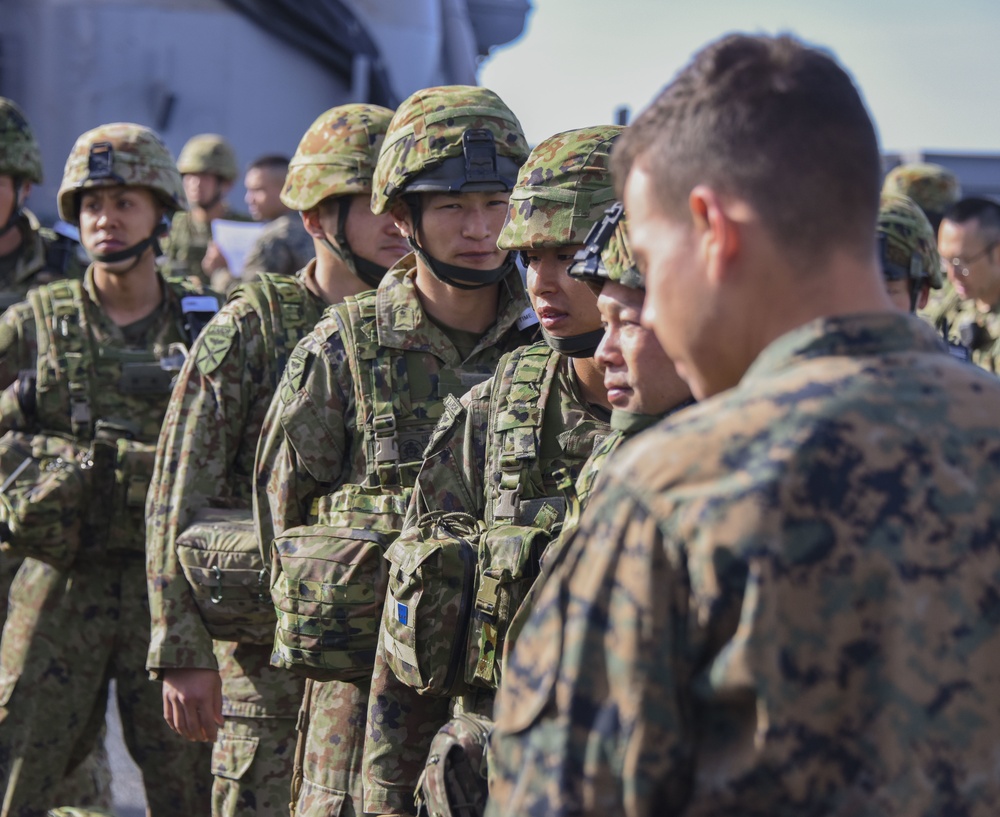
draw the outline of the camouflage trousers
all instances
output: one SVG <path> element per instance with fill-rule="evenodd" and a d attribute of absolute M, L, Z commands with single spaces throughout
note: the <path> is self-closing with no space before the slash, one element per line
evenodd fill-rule
<path fill-rule="evenodd" d="M 326 817 L 332 815 L 355 817 L 364 814 L 361 769 L 370 683 L 310 682 L 303 703 L 298 751 L 302 758 L 302 775 L 297 794 L 293 789 L 294 817 Z"/>
<path fill-rule="evenodd" d="M 102 726 L 94 748 L 73 768 L 69 769 L 52 794 L 51 802 L 101 808 L 112 808 L 111 769 L 104 743 L 104 730 Z M 0 654 L 0 707 L 6 705 L 23 671 L 26 651 L 12 646 L 27 644 L 31 633 L 36 630 L 38 620 L 46 606 L 41 603 L 28 608 L 20 607 L 21 611 L 5 634 L 10 649 Z M 58 572 L 40 563 L 33 563 L 22 576 L 17 592 L 18 597 L 53 601 L 57 594 L 50 592 L 59 576 Z M 8 593 L 23 559 L 0 555 L 0 571 L 2 575 L 3 617 L 6 621 Z M 0 723 L 0 735 L 5 727 Z M 5 806 L 0 813 L 8 813 Z"/>
<path fill-rule="evenodd" d="M 120 561 L 83 560 L 69 572 L 59 572 L 31 559 L 25 560 L 12 587 L 8 620 L 0 650 L 0 665 L 22 668 L 15 682 L 9 683 L 4 704 L 0 710 L 0 779 L 6 786 L 4 817 L 33 817 L 64 803 L 53 802 L 58 782 L 90 752 L 103 728 L 110 680 L 116 680 L 117 701 L 127 748 L 142 771 L 150 817 L 183 817 L 208 813 L 210 806 L 210 746 L 191 743 L 174 734 L 163 720 L 160 688 L 149 681 L 144 666 L 149 640 L 149 615 L 143 559 L 137 555 Z"/>
<path fill-rule="evenodd" d="M 302 698 L 304 683 L 302 679 L 288 672 L 270 667 L 270 647 L 230 642 L 215 642 L 214 648 L 222 681 L 224 724 L 213 747 L 212 758 L 213 787 L 212 800 L 212 817 L 286 817 L 289 811 L 289 794 L 292 777 L 296 739 L 296 721 Z"/>

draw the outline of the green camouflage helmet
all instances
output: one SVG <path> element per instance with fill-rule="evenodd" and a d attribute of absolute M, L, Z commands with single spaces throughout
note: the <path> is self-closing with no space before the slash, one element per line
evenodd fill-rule
<path fill-rule="evenodd" d="M 365 104 L 347 104 L 330 109 L 315 120 L 302 138 L 290 163 L 280 200 L 289 208 L 300 211 L 310 210 L 327 197 L 371 193 L 375 163 L 393 112 L 387 108 Z"/>
<path fill-rule="evenodd" d="M 624 214 L 624 207 L 619 201 L 606 210 L 601 221 L 595 224 L 586 238 L 582 249 L 578 251 L 568 271 L 569 275 L 590 284 L 598 291 L 605 281 L 616 282 L 633 289 L 645 289 L 645 282 L 634 260 L 627 232 L 627 220 Z"/>
<path fill-rule="evenodd" d="M 624 130 L 622 126 L 605 125 L 569 131 L 548 138 L 535 147 L 519 173 L 516 185 L 511 195 L 508 218 L 497 242 L 499 248 L 509 250 L 565 246 L 581 243 L 615 197 L 610 169 L 610 152 L 613 142 Z"/>
<path fill-rule="evenodd" d="M 936 164 L 926 163 L 911 163 L 897 166 L 888 173 L 884 181 L 882 192 L 888 195 L 901 195 L 910 198 L 930 217 L 939 216 L 951 205 L 961 199 L 961 187 L 955 174 L 946 168 Z"/>
<path fill-rule="evenodd" d="M 59 216 L 71 224 L 79 224 L 79 194 L 85 189 L 119 185 L 147 187 L 165 208 L 168 214 L 186 208 L 186 201 L 181 182 L 181 177 L 168 150 L 155 132 L 146 127 L 130 123 L 112 123 L 90 130 L 78 138 L 67 160 L 57 198 Z"/>
<path fill-rule="evenodd" d="M 39 146 L 21 109 L 10 99 L 0 97 L 0 175 L 6 175 L 36 183 L 42 183 L 42 166 Z"/>
<path fill-rule="evenodd" d="M 430 88 L 416 92 L 403 102 L 390 122 L 374 173 L 371 207 L 374 214 L 386 213 L 398 197 L 407 192 L 440 191 L 462 192 L 512 190 L 518 169 L 528 156 L 528 148 L 520 123 L 508 107 L 492 90 L 472 86 L 455 85 Z"/>
<path fill-rule="evenodd" d="M 942 270 L 934 233 L 926 216 L 913 200 L 904 196 L 884 194 L 881 199 L 877 223 L 877 234 L 879 241 L 881 261 L 884 275 L 887 280 L 926 280 L 932 288 L 939 289 L 943 284 Z"/>
<path fill-rule="evenodd" d="M 226 181 L 234 181 L 238 174 L 235 151 L 225 138 L 217 134 L 200 134 L 189 139 L 182 149 L 177 162 L 177 167 L 181 174 L 211 173 Z"/>

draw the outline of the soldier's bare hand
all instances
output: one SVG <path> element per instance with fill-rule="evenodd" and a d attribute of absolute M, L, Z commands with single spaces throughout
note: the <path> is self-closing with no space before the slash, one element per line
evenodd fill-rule
<path fill-rule="evenodd" d="M 221 679 L 218 671 L 207 669 L 170 669 L 163 672 L 163 710 L 164 718 L 173 730 L 189 740 L 213 742 L 222 723 L 222 702 Z"/>

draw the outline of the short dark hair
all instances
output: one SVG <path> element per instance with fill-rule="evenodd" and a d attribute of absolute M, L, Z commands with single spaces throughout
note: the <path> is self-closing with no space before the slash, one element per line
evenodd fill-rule
<path fill-rule="evenodd" d="M 290 164 L 290 160 L 287 156 L 279 154 L 267 154 L 256 159 L 248 165 L 247 172 L 254 169 L 267 170 L 286 175 Z"/>
<path fill-rule="evenodd" d="M 846 71 L 828 54 L 787 35 L 774 37 L 732 34 L 703 48 L 623 134 L 611 156 L 617 191 L 620 197 L 629 171 L 636 162 L 655 178 L 658 204 L 667 215 L 686 218 L 688 194 L 697 184 L 707 184 L 723 194 L 736 195 L 752 205 L 773 239 L 800 261 L 816 260 L 836 247 L 867 257 L 872 254 L 881 182 L 881 162 L 876 131 L 859 93 Z"/>
<path fill-rule="evenodd" d="M 1000 203 L 988 198 L 976 197 L 970 197 L 961 200 L 949 206 L 943 215 L 942 219 L 960 224 L 964 224 L 973 220 L 977 221 L 980 230 L 987 233 L 992 237 L 1000 239 Z"/>

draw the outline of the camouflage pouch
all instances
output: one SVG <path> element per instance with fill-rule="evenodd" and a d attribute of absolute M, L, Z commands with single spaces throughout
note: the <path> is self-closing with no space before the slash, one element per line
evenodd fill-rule
<path fill-rule="evenodd" d="M 197 513 L 192 523 L 176 540 L 178 559 L 206 627 L 213 639 L 220 641 L 235 641 L 246 644 L 270 645 L 273 641 L 276 619 L 270 600 L 268 574 L 262 559 L 250 510 L 205 508 Z"/>
<path fill-rule="evenodd" d="M 493 723 L 487 718 L 469 713 L 460 713 L 443 726 L 433 738 L 425 767 L 418 781 L 415 794 L 416 813 L 421 817 L 481 817 L 484 813 L 488 794 L 487 777 L 487 747 Z"/>
<path fill-rule="evenodd" d="M 382 615 L 383 636 L 387 663 L 400 680 L 424 695 L 451 696 L 466 692 L 464 666 L 465 646 L 475 591 L 476 551 L 480 529 L 476 519 L 464 514 L 449 514 L 431 518 L 397 539 L 386 555 L 390 563 L 388 594 Z"/>
<path fill-rule="evenodd" d="M 10 431 L 0 438 L 0 550 L 15 556 L 35 558 L 63 570 L 72 564 L 82 540 L 82 514 L 86 482 L 86 475 L 81 463 L 83 453 L 79 446 L 64 438 Z"/>
<path fill-rule="evenodd" d="M 289 529 L 275 539 L 272 549 L 271 597 L 278 617 L 271 663 L 317 681 L 353 681 L 370 677 L 373 668 L 389 568 L 383 556 L 400 529 L 410 492 L 409 488 L 390 494 L 383 489 L 349 485 L 318 501 L 314 511 L 318 523 Z"/>
<path fill-rule="evenodd" d="M 145 554 L 145 501 L 153 473 L 155 457 L 155 445 L 120 438 L 116 441 L 115 474 L 115 499 L 108 544 L 109 551 Z"/>
<path fill-rule="evenodd" d="M 481 539 L 477 566 L 475 600 L 469 629 L 466 656 L 466 682 L 470 685 L 495 689 L 499 686 L 504 645 L 510 623 L 538 575 L 541 556 L 552 538 L 551 532 L 543 528 L 517 525 L 498 525 L 486 531 Z"/>

